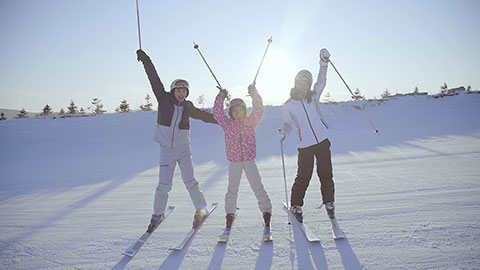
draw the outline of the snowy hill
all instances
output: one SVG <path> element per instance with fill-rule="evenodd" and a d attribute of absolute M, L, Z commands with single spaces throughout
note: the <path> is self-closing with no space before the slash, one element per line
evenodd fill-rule
<path fill-rule="evenodd" d="M 151 214 L 154 190 L 158 180 L 159 146 L 152 141 L 156 118 L 155 112 L 145 112 L 87 117 L 6 120 L 0 123 L 0 264 L 3 269 L 156 269 L 480 269 L 480 131 L 480 94 L 462 94 L 437 99 L 426 96 L 412 96 L 360 103 L 345 102 L 324 104 L 322 112 L 330 125 L 338 221 L 348 238 L 344 240 L 332 240 L 329 221 L 323 208 L 319 210 L 320 196 L 318 179 L 314 174 L 305 201 L 305 224 L 321 239 L 320 243 L 308 243 L 295 225 L 287 225 L 287 216 L 282 207 L 285 196 L 279 141 L 276 133 L 281 124 L 281 107 L 267 107 L 257 131 L 257 163 L 266 189 L 275 205 L 272 219 L 273 243 L 262 243 L 262 218 L 252 191 L 243 177 L 239 197 L 240 213 L 234 225 L 230 241 L 225 245 L 217 244 L 216 239 L 224 227 L 224 195 L 226 191 L 228 163 L 225 158 L 223 131 L 217 126 L 191 120 L 192 151 L 196 175 L 209 202 L 218 202 L 219 206 L 183 251 L 169 251 L 170 247 L 176 246 L 190 228 L 194 210 L 177 169 L 169 202 L 177 208 L 132 260 L 125 260 L 121 253 L 145 231 Z M 296 172 L 296 139 L 294 135 L 285 144 L 288 193 Z M 374 135 L 371 123 L 381 132 Z M 365 105 L 365 111 L 358 110 L 359 103 Z"/>

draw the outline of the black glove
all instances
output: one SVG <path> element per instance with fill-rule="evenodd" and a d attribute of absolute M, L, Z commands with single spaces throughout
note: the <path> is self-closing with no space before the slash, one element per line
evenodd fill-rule
<path fill-rule="evenodd" d="M 258 92 L 256 88 L 255 84 L 252 84 L 248 86 L 248 93 L 249 95 L 253 95 L 258 94 Z"/>
<path fill-rule="evenodd" d="M 140 49 L 136 51 L 137 55 L 137 60 L 140 61 L 145 62 L 143 61 L 150 60 L 150 57 L 142 50 Z"/>

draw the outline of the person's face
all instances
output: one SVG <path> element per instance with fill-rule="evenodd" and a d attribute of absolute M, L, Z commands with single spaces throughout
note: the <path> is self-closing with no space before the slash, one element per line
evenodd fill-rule
<path fill-rule="evenodd" d="M 306 92 L 311 89 L 308 88 L 310 88 L 310 84 L 309 81 L 305 80 L 298 80 L 296 83 L 296 88 L 302 92 L 306 93 Z"/>
<path fill-rule="evenodd" d="M 245 111 L 243 107 L 244 106 L 236 106 L 232 108 L 232 116 L 234 120 L 244 120 L 245 118 Z"/>
<path fill-rule="evenodd" d="M 175 97 L 177 101 L 181 102 L 185 101 L 187 94 L 187 88 L 183 87 L 178 87 L 180 88 L 175 88 L 174 93 L 174 97 Z"/>

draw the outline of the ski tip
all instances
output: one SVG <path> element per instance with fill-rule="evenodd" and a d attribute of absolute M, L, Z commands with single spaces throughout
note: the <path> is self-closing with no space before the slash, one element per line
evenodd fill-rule
<path fill-rule="evenodd" d="M 135 254 L 136 253 L 132 252 L 128 251 L 130 252 L 124 252 L 121 254 L 129 257 L 133 257 Z"/>
<path fill-rule="evenodd" d="M 273 237 L 269 236 L 271 237 L 264 237 L 264 242 L 273 242 Z"/>

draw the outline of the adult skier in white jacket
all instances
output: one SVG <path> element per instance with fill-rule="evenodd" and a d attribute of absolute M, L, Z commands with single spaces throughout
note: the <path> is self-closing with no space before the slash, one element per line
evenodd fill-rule
<path fill-rule="evenodd" d="M 328 139 L 328 127 L 327 123 L 323 117 L 320 108 L 320 97 L 326 85 L 326 75 L 330 53 L 325 49 L 320 50 L 320 68 L 317 79 L 313 91 L 311 90 L 312 82 L 312 74 L 307 70 L 303 70 L 299 71 L 295 78 L 295 86 L 291 90 L 290 97 L 284 105 L 283 112 L 283 116 L 282 141 L 287 137 L 294 128 L 297 132 L 298 142 L 298 168 L 296 177 L 293 185 L 291 191 L 290 211 L 294 214 L 298 221 L 303 222 L 302 210 L 305 194 L 312 176 L 315 158 L 316 159 L 317 173 L 320 180 L 322 199 L 330 218 L 334 218 L 334 187 L 330 147 L 330 142 Z"/>

